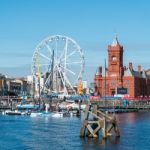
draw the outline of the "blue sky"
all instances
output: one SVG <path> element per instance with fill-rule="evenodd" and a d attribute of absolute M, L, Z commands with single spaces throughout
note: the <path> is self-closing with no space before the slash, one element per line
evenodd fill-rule
<path fill-rule="evenodd" d="M 149 10 L 150 1 L 146 0 L 100 0 L 24 0 L 0 0 L 0 72 L 12 76 L 25 76 L 31 73 L 30 68 L 32 55 L 38 43 L 44 38 L 51 35 L 60 34 L 68 36 L 72 38 L 80 45 L 84 52 L 86 60 L 86 69 L 84 78 L 90 81 L 92 81 L 97 66 L 104 64 L 104 59 L 107 58 L 107 45 L 111 43 L 115 33 L 117 33 L 119 41 L 124 47 L 124 65 L 128 65 L 128 62 L 132 61 L 136 70 L 137 65 L 141 64 L 143 69 L 147 69 L 150 68 L 149 58 L 150 54 L 150 8 Z"/>

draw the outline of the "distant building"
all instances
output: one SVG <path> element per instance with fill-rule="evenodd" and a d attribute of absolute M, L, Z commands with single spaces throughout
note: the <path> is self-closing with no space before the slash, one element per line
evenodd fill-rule
<path fill-rule="evenodd" d="M 14 95 L 21 95 L 22 91 L 22 83 L 21 82 L 17 80 L 18 81 L 14 80 L 11 80 L 7 82 L 9 86 L 8 87 L 8 92 L 12 93 Z"/>
<path fill-rule="evenodd" d="M 134 70 L 134 69 L 131 62 L 130 62 L 128 67 L 123 66 L 123 46 L 120 45 L 118 41 L 117 36 L 113 41 L 111 45 L 108 46 L 108 66 L 106 69 L 106 73 L 105 71 L 101 66 L 97 69 L 97 71 L 95 75 L 95 83 L 94 85 L 95 93 L 101 96 L 111 96 L 117 94 L 125 94 L 130 96 L 131 97 L 135 97 L 142 96 L 142 97 L 146 96 L 150 96 L 150 70 L 144 71 L 146 70 L 142 70 L 140 65 L 138 65 L 137 70 Z"/>
<path fill-rule="evenodd" d="M 7 90 L 6 77 L 5 75 L 1 74 L 0 75 L 0 94 L 1 96 L 5 95 L 5 93 Z"/>
<path fill-rule="evenodd" d="M 32 84 L 33 82 L 33 76 L 32 75 L 28 75 L 27 78 L 27 82 L 28 84 Z"/>
<path fill-rule="evenodd" d="M 82 81 L 83 85 L 83 88 L 86 89 L 88 88 L 88 84 L 87 81 Z"/>
<path fill-rule="evenodd" d="M 31 92 L 30 84 L 28 83 L 26 78 L 8 78 L 7 76 L 0 74 L 0 96 L 5 96 L 9 95 L 13 96 L 18 95 L 24 96 L 22 95 L 29 95 Z"/>

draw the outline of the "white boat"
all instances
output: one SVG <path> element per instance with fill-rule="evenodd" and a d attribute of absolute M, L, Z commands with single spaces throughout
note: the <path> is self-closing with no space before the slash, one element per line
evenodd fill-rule
<path fill-rule="evenodd" d="M 7 110 L 2 113 L 5 115 L 23 115 L 20 111 L 14 110 Z"/>
<path fill-rule="evenodd" d="M 63 113 L 61 112 L 55 112 L 54 114 L 53 112 L 51 116 L 55 118 L 58 118 L 63 117 Z"/>
<path fill-rule="evenodd" d="M 70 113 L 65 111 L 60 111 L 62 112 L 53 112 L 51 115 L 51 117 L 57 118 L 66 117 L 70 117 L 72 115 Z"/>
<path fill-rule="evenodd" d="M 32 112 L 30 115 L 30 117 L 41 117 L 45 116 L 46 117 L 50 116 L 50 113 L 44 112 Z"/>

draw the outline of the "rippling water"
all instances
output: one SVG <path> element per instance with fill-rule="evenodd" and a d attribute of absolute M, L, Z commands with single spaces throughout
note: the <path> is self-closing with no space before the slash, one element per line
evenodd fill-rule
<path fill-rule="evenodd" d="M 110 150 L 108 149 L 115 150 L 150 150 L 150 112 L 141 112 L 139 113 L 130 113 L 120 114 L 116 117 L 118 117 L 119 125 L 121 133 L 121 137 L 119 138 L 112 137 L 107 140 L 102 140 L 102 138 L 96 139 L 89 139 L 87 138 L 83 139 L 79 137 L 80 127 L 83 119 L 74 117 L 66 118 L 39 117 L 32 118 L 29 116 L 0 116 L 0 150 L 89 150 L 94 150 L 103 149 Z"/>

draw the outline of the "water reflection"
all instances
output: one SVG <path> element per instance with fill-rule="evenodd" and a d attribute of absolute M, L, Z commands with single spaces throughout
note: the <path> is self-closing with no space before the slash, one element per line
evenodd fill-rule
<path fill-rule="evenodd" d="M 120 139 L 121 138 L 117 137 L 111 136 L 113 137 L 108 137 L 107 139 L 101 138 L 102 139 L 98 138 L 84 138 L 80 139 L 82 140 L 82 143 L 83 149 L 88 150 L 86 149 L 91 149 L 93 146 L 95 150 L 96 149 L 107 149 L 111 147 L 113 149 L 114 147 L 114 150 L 117 146 L 118 144 L 119 146 Z"/>
<path fill-rule="evenodd" d="M 102 139 L 102 135 L 100 134 L 98 139 L 96 138 L 80 138 L 79 136 L 82 123 L 83 119 L 81 118 L 71 117 L 59 119 L 48 117 L 45 118 L 41 117 L 32 118 L 28 116 L 20 117 L 21 116 L 16 117 L 12 116 L 0 116 L 1 131 L 0 138 L 0 150 L 14 149 L 17 150 L 23 149 L 38 150 L 100 150 L 98 149 L 105 150 L 150 150 L 150 112 L 142 112 L 138 113 L 131 113 L 117 114 L 119 129 L 122 137 L 118 138 L 113 135 L 106 140 Z"/>

